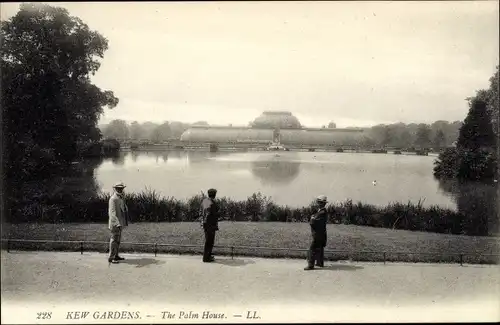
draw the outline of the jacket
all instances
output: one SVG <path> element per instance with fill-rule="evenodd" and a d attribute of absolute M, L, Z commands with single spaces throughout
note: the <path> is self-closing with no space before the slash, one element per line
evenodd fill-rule
<path fill-rule="evenodd" d="M 128 226 L 129 221 L 128 208 L 124 200 L 118 194 L 114 193 L 109 200 L 108 213 L 109 218 L 108 227 L 110 230 L 114 228 L 119 226 L 123 228 Z"/>
<path fill-rule="evenodd" d="M 219 209 L 218 205 L 216 201 L 210 198 L 204 198 L 201 205 L 201 209 L 200 213 L 201 217 L 200 220 L 201 224 L 205 230 L 209 231 L 210 230 L 214 231 L 219 230 L 218 225 L 219 213 Z"/>
<path fill-rule="evenodd" d="M 326 244 L 327 231 L 326 227 L 328 218 L 328 215 L 325 208 L 320 208 L 315 214 L 311 216 L 310 223 L 312 235 L 314 240 L 319 241 L 325 246 Z"/>

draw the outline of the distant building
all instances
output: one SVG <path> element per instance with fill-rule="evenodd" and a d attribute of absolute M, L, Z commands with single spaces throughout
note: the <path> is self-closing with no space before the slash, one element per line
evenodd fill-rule
<path fill-rule="evenodd" d="M 354 129 L 322 128 L 303 128 L 300 122 L 291 112 L 275 111 L 265 111 L 252 122 L 249 127 L 207 126 L 193 126 L 186 130 L 181 136 L 180 140 L 185 142 L 202 143 L 257 143 L 268 144 L 274 142 L 278 142 L 284 145 L 339 145 L 352 146 L 360 144 L 364 137 L 363 131 Z"/>

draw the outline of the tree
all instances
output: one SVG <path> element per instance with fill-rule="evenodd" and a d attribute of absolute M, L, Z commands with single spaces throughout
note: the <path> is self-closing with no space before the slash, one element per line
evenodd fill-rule
<path fill-rule="evenodd" d="M 134 140 L 140 140 L 146 138 L 146 135 L 144 134 L 144 130 L 141 124 L 140 124 L 136 121 L 135 121 L 131 123 L 130 128 L 129 127 L 130 138 Z"/>
<path fill-rule="evenodd" d="M 470 109 L 462 127 L 460 129 L 457 143 L 457 147 L 463 149 L 476 150 L 480 148 L 494 148 L 496 143 L 491 122 L 491 119 L 487 111 L 486 102 L 480 99 L 473 99 L 470 103 Z"/>
<path fill-rule="evenodd" d="M 434 172 L 435 177 L 440 178 L 456 178 L 462 180 L 481 181 L 494 179 L 498 160 L 494 152 L 495 140 L 489 116 L 486 110 L 486 103 L 482 100 L 475 98 L 470 103 L 470 107 L 469 112 L 460 130 L 456 148 L 450 148 L 439 155 L 438 159 L 435 163 Z"/>
<path fill-rule="evenodd" d="M 400 147 L 407 148 L 411 146 L 413 142 L 413 140 L 412 136 L 410 132 L 407 128 L 404 128 L 401 132 L 401 134 L 399 135 L 397 143 L 398 143 L 398 147 Z"/>
<path fill-rule="evenodd" d="M 108 139 L 127 139 L 129 136 L 129 128 L 126 122 L 127 121 L 117 119 L 110 122 L 106 128 L 103 133 L 104 137 Z"/>
<path fill-rule="evenodd" d="M 431 130 L 429 126 L 425 124 L 420 124 L 418 127 L 416 134 L 415 145 L 419 147 L 424 148 L 429 146 L 431 142 L 430 135 L 431 137 Z"/>
<path fill-rule="evenodd" d="M 209 126 L 209 123 L 205 121 L 198 121 L 192 124 L 194 126 Z"/>
<path fill-rule="evenodd" d="M 159 125 L 160 124 L 150 122 L 146 122 L 142 124 L 141 125 L 141 126 L 144 132 L 145 137 L 149 140 L 152 140 L 152 136 L 154 131 Z"/>
<path fill-rule="evenodd" d="M 171 136 L 172 132 L 171 127 L 169 122 L 165 122 L 154 129 L 151 136 L 151 140 L 154 142 L 160 142 L 167 141 Z"/>
<path fill-rule="evenodd" d="M 336 127 L 336 123 L 332 122 L 329 122 L 328 127 L 328 128 L 333 129 L 337 128 Z"/>
<path fill-rule="evenodd" d="M 174 138 L 179 139 L 184 132 L 185 131 L 189 128 L 189 125 L 181 122 L 173 121 L 171 122 L 170 123 L 170 137 Z"/>
<path fill-rule="evenodd" d="M 440 128 L 435 135 L 433 142 L 433 146 L 437 149 L 441 148 L 445 145 L 446 141 L 444 133 Z"/>
<path fill-rule="evenodd" d="M 474 99 L 478 99 L 486 103 L 488 115 L 489 115 L 491 122 L 494 127 L 493 132 L 498 136 L 497 121 L 500 115 L 499 102 L 499 92 L 498 94 L 499 86 L 499 66 L 497 66 L 495 74 L 489 79 L 490 83 L 490 88 L 486 89 L 479 90 L 476 95 L 477 96 L 467 98 L 467 99 L 471 105 Z"/>
<path fill-rule="evenodd" d="M 118 100 L 111 91 L 103 91 L 90 82 L 90 77 L 101 67 L 98 59 L 103 57 L 109 43 L 103 36 L 92 30 L 78 18 L 70 16 L 66 9 L 37 4 L 21 4 L 20 9 L 14 17 L 1 23 L 0 34 L 2 41 L 2 49 L 0 66 L 2 87 L 2 101 L 4 128 L 3 139 L 5 143 L 7 178 L 19 179 L 19 177 L 48 176 L 43 170 L 62 164 L 67 164 L 79 155 L 79 146 L 100 140 L 101 134 L 96 124 L 105 106 L 112 108 L 118 104 Z M 23 167 L 21 171 L 17 171 L 19 166 Z"/>

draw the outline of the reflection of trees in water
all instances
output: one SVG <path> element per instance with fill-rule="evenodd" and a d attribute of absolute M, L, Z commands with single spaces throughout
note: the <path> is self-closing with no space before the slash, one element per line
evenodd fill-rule
<path fill-rule="evenodd" d="M 446 193 L 451 195 L 456 203 L 458 211 L 464 215 L 465 219 L 463 228 L 465 233 L 471 235 L 488 235 L 498 234 L 499 228 L 499 223 L 497 211 L 498 202 L 497 201 L 497 190 L 495 185 L 490 184 L 470 182 L 466 183 L 461 183 L 456 180 L 439 180 L 439 188 Z"/>
<path fill-rule="evenodd" d="M 114 165 L 123 166 L 125 163 L 125 156 L 124 154 L 120 154 L 116 156 L 111 158 L 111 160 Z"/>
<path fill-rule="evenodd" d="M 252 174 L 258 178 L 259 178 L 262 184 L 274 184 L 278 185 L 289 184 L 297 177 L 300 172 L 300 162 L 294 162 L 283 160 L 258 160 L 252 162 Z"/>
<path fill-rule="evenodd" d="M 27 182 L 21 185 L 19 194 L 13 201 L 12 217 L 16 220 L 40 220 L 45 217 L 41 213 L 40 205 L 45 206 L 46 216 L 54 218 L 54 214 L 49 212 L 48 208 L 54 205 L 63 205 L 71 208 L 75 204 L 86 200 L 97 195 L 100 189 L 94 175 L 96 169 L 104 160 L 97 157 L 97 159 L 89 159 L 73 164 L 57 173 L 49 175 L 43 179 L 32 182 Z"/>

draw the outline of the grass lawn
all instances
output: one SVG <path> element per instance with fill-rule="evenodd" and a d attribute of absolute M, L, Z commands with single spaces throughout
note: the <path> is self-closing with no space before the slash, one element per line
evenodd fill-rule
<path fill-rule="evenodd" d="M 351 259 L 361 261 L 382 261 L 386 251 L 386 261 L 417 262 L 458 262 L 460 257 L 455 254 L 475 253 L 484 255 L 463 255 L 463 263 L 497 263 L 499 259 L 495 255 L 499 254 L 500 237 L 479 237 L 451 235 L 348 225 L 329 224 L 327 250 L 343 252 L 325 253 L 325 259 L 332 260 Z M 216 237 L 216 246 L 247 246 L 275 248 L 283 248 L 287 250 L 278 250 L 243 248 L 235 248 L 234 254 L 261 257 L 276 257 L 305 258 L 306 251 L 294 251 L 286 249 L 307 249 L 310 241 L 310 226 L 305 223 L 256 222 L 219 222 L 220 229 Z M 154 243 L 158 243 L 157 252 L 197 254 L 201 253 L 204 240 L 203 233 L 198 223 L 190 222 L 176 223 L 134 223 L 124 230 L 122 240 L 122 250 L 140 252 L 154 252 Z M 104 243 L 88 243 L 84 245 L 85 250 L 106 252 L 109 235 L 106 224 L 74 224 L 14 224 L 4 225 L 2 238 L 65 241 L 95 241 Z M 80 244 L 40 243 L 18 243 L 10 242 L 11 249 L 70 250 L 80 251 Z M 230 254 L 230 248 L 215 247 L 214 254 Z M 198 247 L 167 247 L 159 244 L 196 245 Z M 150 243 L 147 245 L 134 245 L 126 243 Z"/>

